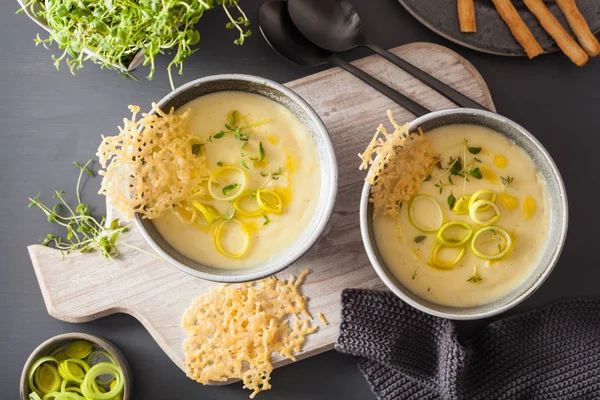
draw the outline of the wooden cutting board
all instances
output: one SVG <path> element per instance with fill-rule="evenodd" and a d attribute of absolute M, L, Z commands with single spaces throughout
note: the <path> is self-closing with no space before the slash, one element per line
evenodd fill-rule
<path fill-rule="evenodd" d="M 331 135 L 339 167 L 339 193 L 331 219 L 322 236 L 312 249 L 288 269 L 279 274 L 280 278 L 295 276 L 308 267 L 312 272 L 301 289 L 309 299 L 309 309 L 314 317 L 321 311 L 331 323 L 326 327 L 315 319 L 320 328 L 315 334 L 309 336 L 298 359 L 306 358 L 331 349 L 336 341 L 340 322 L 340 292 L 346 288 L 384 289 L 383 285 L 370 265 L 363 247 L 359 231 L 359 199 L 365 172 L 358 172 L 359 160 L 357 154 L 363 150 L 381 122 L 387 124 L 386 109 L 391 108 L 398 122 L 409 122 L 413 116 L 350 74 L 338 68 L 333 68 L 286 84 L 309 102 L 323 120 Z M 127 313 L 139 320 L 176 365 L 183 369 L 184 357 L 182 345 L 187 333 L 180 327 L 181 317 L 194 298 L 214 288 L 217 284 L 192 277 L 166 263 L 141 252 L 120 245 L 121 256 L 112 264 L 97 253 L 73 254 L 63 258 L 59 251 L 33 244 L 29 252 L 49 315 L 64 321 L 79 323 L 97 319 L 115 313 Z M 431 44 L 416 43 L 392 49 L 396 54 L 493 110 L 494 106 L 486 84 L 475 68 L 459 55 L 443 47 Z M 362 69 L 432 110 L 454 108 L 454 104 L 379 56 L 370 56 L 353 63 Z M 123 242 L 152 251 L 133 224 L 132 229 L 122 236 Z M 274 357 L 275 368 L 287 364 L 290 360 Z M 108 220 L 119 217 L 109 206 Z"/>

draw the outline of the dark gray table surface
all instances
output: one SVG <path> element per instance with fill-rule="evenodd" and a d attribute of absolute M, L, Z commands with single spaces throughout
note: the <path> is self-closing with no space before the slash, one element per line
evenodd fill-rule
<path fill-rule="evenodd" d="M 224 387 L 204 387 L 190 380 L 171 362 L 141 325 L 131 316 L 117 315 L 89 323 L 75 325 L 55 320 L 47 314 L 26 249 L 26 245 L 38 242 L 49 230 L 42 213 L 27 209 L 27 197 L 39 192 L 48 200 L 55 185 L 72 193 L 77 171 L 70 163 L 74 160 L 82 161 L 94 156 L 101 134 L 113 134 L 122 118 L 128 114 L 127 105 L 138 104 L 145 110 L 170 91 L 165 69 L 170 57 L 164 56 L 157 61 L 157 75 L 154 81 L 145 81 L 145 69 L 138 70 L 139 81 L 127 80 L 115 73 L 90 64 L 73 76 L 64 67 L 59 73 L 53 68 L 50 51 L 34 46 L 33 39 L 41 29 L 23 15 L 14 15 L 17 2 L 6 0 L 0 3 L 0 227 L 0 384 L 5 393 L 1 398 L 17 398 L 19 376 L 27 356 L 40 342 L 56 334 L 74 331 L 87 332 L 107 337 L 122 349 L 133 366 L 135 399 L 246 399 L 249 393 L 236 384 Z M 585 68 L 577 68 L 561 53 L 542 56 L 534 60 L 490 56 L 458 47 L 438 37 L 419 24 L 394 0 L 353 0 L 362 15 L 368 35 L 382 46 L 391 47 L 416 41 L 436 42 L 449 47 L 471 60 L 487 81 L 499 112 L 519 122 L 536 135 L 553 156 L 563 174 L 569 197 L 571 215 L 568 240 L 558 266 L 541 289 L 511 313 L 533 308 L 564 297 L 600 295 L 600 253 L 598 243 L 599 208 L 600 86 L 600 60 L 592 60 Z M 310 74 L 311 70 L 291 65 L 274 54 L 259 35 L 255 15 L 261 0 L 241 0 L 253 23 L 254 34 L 242 48 L 232 44 L 233 32 L 224 30 L 225 18 L 219 10 L 208 12 L 199 24 L 202 35 L 199 52 L 185 62 L 185 75 L 176 77 L 176 85 L 209 74 L 234 72 L 254 74 L 284 82 Z M 374 398 L 351 358 L 330 352 L 277 370 L 272 376 L 273 390 L 260 394 L 259 399 L 369 399 Z M 95 179 L 86 188 L 84 198 L 103 213 L 104 199 L 96 194 L 99 183 Z M 487 321 L 459 324 L 461 334 L 468 334 Z M 364 56 L 362 52 L 347 53 L 348 60 Z"/>

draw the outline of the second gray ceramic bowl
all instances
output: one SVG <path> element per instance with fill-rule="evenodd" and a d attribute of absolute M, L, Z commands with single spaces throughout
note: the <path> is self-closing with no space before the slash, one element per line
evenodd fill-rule
<path fill-rule="evenodd" d="M 257 76 L 234 74 L 209 76 L 187 83 L 169 94 L 158 103 L 159 108 L 163 110 L 177 109 L 192 100 L 205 95 L 221 91 L 239 91 L 257 94 L 268 98 L 284 106 L 294 114 L 306 128 L 311 136 L 319 157 L 321 181 L 318 203 L 309 223 L 302 233 L 289 248 L 285 249 L 278 255 L 264 263 L 247 269 L 221 269 L 202 264 L 188 258 L 177 251 L 163 239 L 151 221 L 136 215 L 136 224 L 149 244 L 159 255 L 184 272 L 203 279 L 220 282 L 239 282 L 256 280 L 275 274 L 290 265 L 311 248 L 323 231 L 332 213 L 337 191 L 337 165 L 334 150 L 327 130 L 316 112 L 299 96 L 291 90 L 280 84 Z"/>
<path fill-rule="evenodd" d="M 131 379 L 132 373 L 128 361 L 120 350 L 110 342 L 99 337 L 83 333 L 68 333 L 58 335 L 48 339 L 37 347 L 31 354 L 27 360 L 23 369 L 20 381 L 20 396 L 21 400 L 28 400 L 31 392 L 28 382 L 28 377 L 29 371 L 34 362 L 40 358 L 51 354 L 52 352 L 77 340 L 84 340 L 95 344 L 98 348 L 106 351 L 112 356 L 122 371 L 124 380 L 124 388 L 122 394 L 123 400 L 130 400 L 132 384 Z"/>
<path fill-rule="evenodd" d="M 438 127 L 455 124 L 465 124 L 478 125 L 490 128 L 500 133 L 519 146 L 529 155 L 537 167 L 546 185 L 549 204 L 550 223 L 548 236 L 546 245 L 536 267 L 526 281 L 505 296 L 491 303 L 466 308 L 445 306 L 428 301 L 416 295 L 398 281 L 387 267 L 377 248 L 373 232 L 373 205 L 369 203 L 370 185 L 365 183 L 361 197 L 360 220 L 362 239 L 370 261 L 379 276 L 390 289 L 405 302 L 426 313 L 444 318 L 465 320 L 490 317 L 513 307 L 531 295 L 548 277 L 560 256 L 566 237 L 568 222 L 568 208 L 566 192 L 561 176 L 554 162 L 548 153 L 535 137 L 521 126 L 502 116 L 491 112 L 469 109 L 453 109 L 430 113 L 411 122 L 409 132 L 415 132 L 419 126 L 425 133 Z"/>

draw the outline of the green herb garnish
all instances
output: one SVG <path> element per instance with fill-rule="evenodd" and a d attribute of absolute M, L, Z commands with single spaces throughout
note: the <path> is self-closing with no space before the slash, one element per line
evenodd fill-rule
<path fill-rule="evenodd" d="M 282 173 L 281 167 L 279 167 L 277 171 L 271 174 L 273 180 L 278 180 Z"/>
<path fill-rule="evenodd" d="M 439 169 L 443 169 L 442 161 L 441 159 L 441 155 L 438 155 L 434 156 L 434 161 L 436 162 L 435 166 Z"/>
<path fill-rule="evenodd" d="M 270 220 L 268 216 L 267 215 L 263 215 L 263 216 L 265 220 L 265 223 L 264 221 L 263 226 L 269 224 L 270 222 Z"/>
<path fill-rule="evenodd" d="M 451 174 L 459 176 L 463 176 L 461 172 L 462 172 L 463 167 L 462 165 L 462 161 L 461 157 L 457 157 L 456 159 L 452 159 L 452 156 L 450 159 L 450 170 Z"/>
<path fill-rule="evenodd" d="M 258 156 L 256 157 L 251 157 L 249 158 L 253 161 L 255 168 L 256 166 L 256 164 L 262 162 L 265 158 L 265 152 L 263 147 L 262 142 L 259 142 L 258 151 Z M 247 156 L 247 154 L 242 153 L 242 157 Z"/>
<path fill-rule="evenodd" d="M 430 181 L 432 178 L 431 174 L 430 176 L 429 174 L 425 179 L 424 181 L 427 182 L 425 181 Z"/>
<path fill-rule="evenodd" d="M 225 186 L 222 190 L 223 194 L 226 196 L 230 194 L 233 190 L 239 186 L 239 184 L 237 183 L 232 183 L 232 184 Z"/>
<path fill-rule="evenodd" d="M 216 162 L 217 166 L 223 166 L 223 162 L 224 161 L 220 160 Z"/>
<path fill-rule="evenodd" d="M 443 190 L 445 187 L 454 185 L 453 181 L 449 175 L 449 183 L 445 183 L 441 181 L 441 179 L 437 182 L 439 183 L 434 184 L 435 187 L 439 189 L 439 194 L 442 194 Z"/>
<path fill-rule="evenodd" d="M 232 208 L 228 210 L 228 211 L 223 217 L 224 220 L 228 220 L 232 219 L 235 213 L 235 209 L 233 208 Z"/>
<path fill-rule="evenodd" d="M 192 48 L 200 41 L 200 33 L 195 27 L 205 11 L 221 5 L 229 21 L 225 28 L 238 30 L 239 36 L 233 43 L 241 45 L 250 34 L 248 19 L 235 0 L 210 0 L 188 1 L 173 0 L 151 1 L 108 0 L 58 1 L 29 0 L 24 5 L 34 16 L 47 22 L 52 31 L 47 38 L 43 39 L 38 35 L 35 40 L 35 44 L 47 45 L 54 41 L 63 52 L 59 57 L 53 56 L 54 64 L 58 70 L 63 59 L 74 75 L 76 70 L 82 68 L 84 61 L 90 60 L 104 68 L 116 70 L 127 76 L 131 76 L 125 69 L 136 55 L 143 54 L 145 65 L 150 65 L 150 72 L 147 78 L 152 79 L 155 72 L 155 63 L 157 56 L 172 50 L 175 54 L 167 68 L 171 89 L 175 88 L 172 77 L 172 66 L 178 67 L 181 75 L 184 60 L 198 50 Z M 241 17 L 234 18 L 227 8 L 235 6 L 239 12 Z M 93 50 L 99 57 L 93 57 L 85 53 L 85 49 Z"/>
<path fill-rule="evenodd" d="M 507 191 L 513 182 L 514 181 L 514 177 L 508 176 L 504 177 L 501 177 L 501 180 Z"/>
<path fill-rule="evenodd" d="M 264 160 L 265 156 L 264 148 L 263 147 L 262 142 L 259 142 L 259 149 L 258 162 L 260 162 Z"/>
<path fill-rule="evenodd" d="M 422 243 L 426 238 L 426 236 L 422 235 L 418 236 L 417 235 L 414 239 L 414 242 L 417 243 Z"/>
<path fill-rule="evenodd" d="M 456 202 L 456 199 L 452 192 L 450 192 L 452 193 L 448 196 L 447 201 L 450 208 L 451 211 L 453 209 Z"/>
<path fill-rule="evenodd" d="M 471 277 L 468 280 L 467 278 L 467 282 L 471 282 L 476 283 L 482 280 L 482 278 L 478 275 L 477 270 L 477 265 L 474 265 L 473 269 L 473 273 Z"/>
<path fill-rule="evenodd" d="M 464 143 L 470 153 L 475 155 L 480 153 L 482 148 L 480 147 L 470 147 L 468 144 L 468 140 L 466 139 L 464 139 Z"/>
<path fill-rule="evenodd" d="M 473 177 L 477 179 L 482 179 L 482 174 L 479 167 L 475 167 L 477 168 L 471 168 L 469 172 L 469 174 Z"/>
<path fill-rule="evenodd" d="M 192 154 L 197 155 L 199 155 L 201 151 L 202 147 L 202 144 L 192 144 L 191 147 Z"/>
<path fill-rule="evenodd" d="M 233 111 L 229 118 L 228 122 L 224 123 L 226 130 L 222 130 L 217 133 L 212 137 L 215 139 L 219 139 L 228 134 L 233 134 L 238 140 L 243 141 L 248 141 L 249 139 L 248 135 L 244 134 L 241 132 L 244 127 L 238 126 L 235 120 L 235 117 L 238 112 L 237 111 Z"/>
<path fill-rule="evenodd" d="M 105 216 L 99 221 L 90 214 L 88 204 L 81 201 L 81 187 L 83 180 L 83 175 L 87 174 L 93 177 L 93 173 L 89 167 L 93 160 L 89 160 L 85 165 L 73 162 L 79 169 L 79 174 L 76 186 L 77 205 L 74 209 L 66 202 L 63 191 L 55 190 L 54 199 L 60 201 L 51 208 L 42 203 L 39 194 L 32 198 L 28 207 L 37 207 L 43 211 L 49 223 L 60 225 L 67 230 L 66 239 L 49 233 L 41 244 L 45 246 L 52 245 L 64 254 L 68 254 L 74 251 L 87 252 L 98 251 L 106 258 L 112 259 L 118 255 L 117 243 L 130 247 L 134 247 L 118 241 L 121 234 L 127 230 L 127 226 L 121 226 L 117 218 L 107 225 Z M 66 213 L 59 213 L 63 208 Z"/>

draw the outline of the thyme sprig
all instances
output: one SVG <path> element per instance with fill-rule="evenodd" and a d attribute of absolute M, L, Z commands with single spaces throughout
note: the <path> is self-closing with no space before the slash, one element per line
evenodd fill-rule
<path fill-rule="evenodd" d="M 501 180 L 506 190 L 508 190 L 513 182 L 514 181 L 514 177 L 508 176 L 504 177 L 501 177 Z"/>
<path fill-rule="evenodd" d="M 482 280 L 483 280 L 478 274 L 475 269 L 472 275 L 467 281 L 467 282 L 471 282 L 476 283 Z"/>
<path fill-rule="evenodd" d="M 43 211 L 49 223 L 62 226 L 66 231 L 66 237 L 62 237 L 49 233 L 42 242 L 43 246 L 52 246 L 66 254 L 76 251 L 83 253 L 98 251 L 106 258 L 111 259 L 119 255 L 117 245 L 121 234 L 127 231 L 128 227 L 120 225 L 118 218 L 107 224 L 105 216 L 99 221 L 91 215 L 89 205 L 81 201 L 81 189 L 84 175 L 94 176 L 92 171 L 89 167 L 93 160 L 89 160 L 84 165 L 74 162 L 79 170 L 76 188 L 77 205 L 73 208 L 65 201 L 64 192 L 55 189 L 53 199 L 59 201 L 52 207 L 45 205 L 40 199 L 40 193 L 30 199 L 29 208 L 37 207 Z"/>
<path fill-rule="evenodd" d="M 482 179 L 482 174 L 480 168 L 475 166 L 475 163 L 481 163 L 481 160 L 474 156 L 470 161 L 467 161 L 467 149 L 470 154 L 475 155 L 480 153 L 483 148 L 469 146 L 467 139 L 463 139 L 463 154 L 455 157 L 450 157 L 446 168 L 439 155 L 435 157 L 435 166 L 444 172 L 439 174 L 427 177 L 426 181 L 432 178 L 437 178 L 439 182 L 434 185 L 439 190 L 439 194 L 442 194 L 445 187 L 455 185 L 452 176 L 463 178 L 463 192 L 466 182 L 469 182 L 469 176 L 476 179 Z M 447 175 L 448 177 L 448 183 L 445 183 L 441 178 Z"/>

